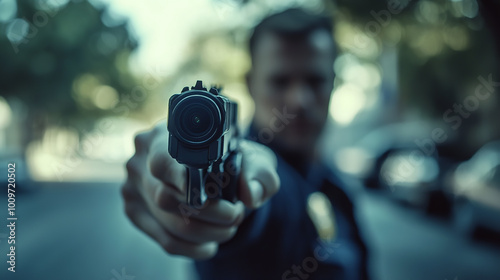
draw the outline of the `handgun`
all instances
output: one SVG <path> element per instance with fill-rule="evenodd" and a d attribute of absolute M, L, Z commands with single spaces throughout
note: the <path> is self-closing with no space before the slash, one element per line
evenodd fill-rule
<path fill-rule="evenodd" d="M 240 136 L 237 124 L 237 104 L 221 94 L 221 87 L 212 86 L 208 90 L 199 79 L 193 87 L 183 87 L 181 93 L 172 95 L 169 100 L 168 117 L 167 126 L 169 133 L 168 151 L 171 156 L 187 168 L 188 180 L 186 201 L 188 205 L 198 208 L 202 208 L 207 199 L 225 199 L 235 203 L 237 196 L 237 181 L 241 168 L 242 156 L 238 148 Z"/>

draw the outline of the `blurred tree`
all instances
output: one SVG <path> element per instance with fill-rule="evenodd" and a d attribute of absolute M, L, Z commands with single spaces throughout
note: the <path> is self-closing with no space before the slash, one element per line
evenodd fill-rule
<path fill-rule="evenodd" d="M 493 0 L 421 0 L 417 1 L 405 0 L 369 1 L 325 0 L 326 5 L 336 17 L 336 21 L 351 26 L 360 33 L 372 39 L 379 54 L 386 48 L 395 48 L 398 59 L 398 76 L 397 115 L 393 116 L 394 120 L 403 121 L 410 115 L 425 120 L 434 120 L 445 121 L 444 114 L 456 104 L 462 104 L 467 97 L 473 95 L 476 88 L 480 83 L 478 76 L 485 78 L 492 74 L 494 82 L 499 80 L 500 31 L 500 4 Z M 462 119 L 460 129 L 449 129 L 450 134 L 456 134 L 455 138 L 447 141 L 446 145 L 454 146 L 453 150 L 459 158 L 467 158 L 485 142 L 500 138 L 500 131 L 495 123 L 500 116 L 498 108 L 500 100 L 497 89 L 490 99 L 481 103 L 477 111 Z M 349 52 L 356 52 L 356 48 L 343 50 Z"/>
<path fill-rule="evenodd" d="M 0 96 L 4 96 L 9 101 L 19 100 L 26 109 L 24 141 L 22 146 L 26 146 L 28 142 L 41 136 L 48 124 L 79 126 L 91 126 L 92 120 L 109 113 L 121 96 L 129 93 L 130 87 L 134 82 L 128 68 L 128 56 L 137 46 L 136 41 L 129 33 L 125 22 L 117 22 L 106 16 L 106 8 L 98 9 L 86 1 L 67 1 L 62 0 L 46 1 L 2 0 L 10 3 L 9 7 L 13 12 L 11 18 L 4 18 L 0 25 L 0 51 Z"/>

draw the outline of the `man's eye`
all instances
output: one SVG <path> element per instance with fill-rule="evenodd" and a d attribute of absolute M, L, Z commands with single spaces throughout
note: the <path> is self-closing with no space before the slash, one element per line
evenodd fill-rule
<path fill-rule="evenodd" d="M 318 87 L 324 84 L 326 80 L 325 78 L 321 77 L 310 77 L 308 80 L 308 84 L 313 87 Z"/>
<path fill-rule="evenodd" d="M 273 86 L 277 88 L 285 88 L 287 86 L 288 82 L 289 79 L 285 77 L 273 77 L 271 81 L 272 81 Z"/>

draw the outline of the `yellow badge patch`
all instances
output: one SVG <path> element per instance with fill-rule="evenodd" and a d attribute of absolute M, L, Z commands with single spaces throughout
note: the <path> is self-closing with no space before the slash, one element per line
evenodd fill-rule
<path fill-rule="evenodd" d="M 319 238 L 325 241 L 330 242 L 334 240 L 336 236 L 336 227 L 335 214 L 332 206 L 330 201 L 326 195 L 321 192 L 315 192 L 310 194 L 307 201 L 307 210 L 308 214 L 314 225 L 318 233 Z"/>

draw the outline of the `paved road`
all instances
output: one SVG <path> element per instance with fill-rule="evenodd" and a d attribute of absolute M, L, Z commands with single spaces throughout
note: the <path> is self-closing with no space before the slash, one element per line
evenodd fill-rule
<path fill-rule="evenodd" d="M 117 184 L 65 184 L 57 183 L 37 187 L 41 190 L 18 194 L 17 200 L 16 273 L 7 272 L 7 245 L 5 237 L 7 231 L 5 226 L 0 227 L 0 279 L 81 280 L 127 280 L 194 279 L 189 260 L 168 256 L 152 241 L 133 227 L 123 214 L 121 201 Z M 363 224 L 372 248 L 373 264 L 376 279 L 383 280 L 435 280 L 463 280 L 467 279 L 500 280 L 500 249 L 488 245 L 472 243 L 454 233 L 451 227 L 442 222 L 429 219 L 415 211 L 403 208 L 381 195 L 363 192 L 358 195 L 358 204 Z M 0 219 L 6 223 L 6 196 L 0 194 Z"/>
<path fill-rule="evenodd" d="M 16 274 L 7 272 L 6 259 L 6 243 L 4 238 L 1 242 L 1 264 L 0 279 L 82 280 L 128 280 L 185 279 L 188 260 L 168 256 L 162 249 L 146 236 L 139 232 L 126 218 L 123 212 L 123 206 L 120 198 L 118 184 L 72 184 L 65 186 L 55 184 L 42 190 L 18 195 L 17 204 L 18 225 L 17 229 Z M 7 233 L 3 226 L 0 232 Z M 5 196 L 0 196 L 1 200 L 6 200 Z M 1 207 L 7 209 L 2 202 Z M 134 278 L 124 276 L 136 276 Z"/>
<path fill-rule="evenodd" d="M 404 207 L 390 199 L 385 195 L 371 192 L 358 195 L 358 204 L 361 220 L 364 226 L 371 249 L 373 264 L 373 271 L 379 280 L 423 280 L 464 280 L 468 279 L 495 280 L 500 280 L 500 246 L 473 241 L 455 232 L 452 226 L 444 221 L 431 218 L 414 209 Z"/>

